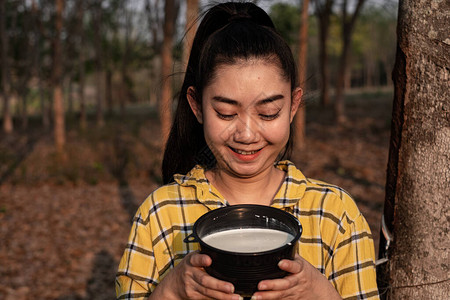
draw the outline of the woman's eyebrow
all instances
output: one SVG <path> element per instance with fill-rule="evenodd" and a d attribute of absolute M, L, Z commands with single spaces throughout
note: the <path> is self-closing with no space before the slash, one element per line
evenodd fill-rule
<path fill-rule="evenodd" d="M 227 103 L 225 104 L 237 105 L 235 106 L 239 105 L 239 102 L 235 100 L 221 96 L 215 96 L 211 99 L 214 100 L 218 102 Z"/>
<path fill-rule="evenodd" d="M 274 102 L 274 101 L 279 100 L 284 98 L 284 95 L 280 94 L 276 95 L 274 95 L 257 101 L 256 105 L 258 105 L 258 106 Z"/>
<path fill-rule="evenodd" d="M 275 95 L 262 99 L 256 101 L 255 105 L 259 106 L 267 104 L 284 98 L 284 95 L 280 94 L 276 95 Z M 220 102 L 233 105 L 240 106 L 240 105 L 239 101 L 231 99 L 226 97 L 220 96 L 214 96 L 212 99 L 218 102 Z"/>

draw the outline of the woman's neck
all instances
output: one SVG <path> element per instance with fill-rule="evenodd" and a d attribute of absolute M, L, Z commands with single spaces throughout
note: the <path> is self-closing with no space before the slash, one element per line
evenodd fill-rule
<path fill-rule="evenodd" d="M 275 195 L 279 189 L 285 177 L 286 173 L 278 168 L 272 167 L 257 175 L 250 178 L 242 178 L 229 173 L 225 171 L 216 169 L 207 171 L 206 176 L 211 183 L 224 197 L 230 205 L 241 204 L 249 204 L 270 205 Z"/>

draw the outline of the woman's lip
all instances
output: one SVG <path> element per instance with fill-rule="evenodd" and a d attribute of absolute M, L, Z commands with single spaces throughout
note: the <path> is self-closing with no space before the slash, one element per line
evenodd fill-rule
<path fill-rule="evenodd" d="M 249 161 L 253 160 L 257 158 L 261 152 L 261 150 L 264 148 L 257 149 L 259 150 L 246 151 L 229 147 L 233 155 L 242 161 Z"/>
<path fill-rule="evenodd" d="M 262 148 L 255 150 L 244 150 L 238 149 L 231 147 L 229 147 L 232 151 L 238 154 L 245 155 L 252 155 L 260 151 Z"/>

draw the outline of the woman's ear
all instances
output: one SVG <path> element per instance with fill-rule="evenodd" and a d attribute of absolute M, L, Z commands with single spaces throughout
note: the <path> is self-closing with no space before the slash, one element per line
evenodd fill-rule
<path fill-rule="evenodd" d="M 187 90 L 187 99 L 190 106 L 199 123 L 202 124 L 203 124 L 203 120 L 201 104 L 196 100 L 197 96 L 197 94 L 194 87 L 190 86 Z"/>
<path fill-rule="evenodd" d="M 295 115 L 302 101 L 303 91 L 301 88 L 297 88 L 293 91 L 292 96 L 291 106 L 290 113 L 290 122 L 292 122 Z"/>

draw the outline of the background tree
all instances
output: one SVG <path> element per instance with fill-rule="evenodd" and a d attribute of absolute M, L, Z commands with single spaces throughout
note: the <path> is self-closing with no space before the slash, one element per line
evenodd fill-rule
<path fill-rule="evenodd" d="M 329 90 L 329 57 L 327 47 L 327 43 L 329 35 L 330 21 L 334 0 L 313 0 L 315 15 L 317 17 L 319 30 L 318 38 L 319 46 L 319 57 L 320 79 L 320 90 L 321 104 L 325 106 L 329 105 L 330 101 Z"/>
<path fill-rule="evenodd" d="M 401 1 L 399 8 L 397 53 L 393 77 L 395 86 L 395 91 L 390 150 L 386 187 L 386 201 L 384 211 L 387 226 L 394 234 L 394 243 L 390 253 L 390 260 L 381 277 L 388 278 L 381 290 L 389 299 L 446 299 L 450 293 L 449 262 L 448 255 L 450 248 L 448 233 L 450 174 L 450 93 L 448 82 L 450 75 L 450 55 L 448 37 L 448 31 L 450 3 L 445 1 L 440 2 L 409 0 Z M 382 239 L 380 249 L 385 246 Z"/>
<path fill-rule="evenodd" d="M 79 116 L 80 128 L 84 130 L 87 128 L 86 98 L 85 95 L 86 71 L 86 51 L 84 46 L 86 38 L 85 36 L 84 21 L 85 0 L 77 0 L 76 3 L 76 35 L 78 42 L 76 45 L 77 51 L 78 80 L 78 84 L 79 110 Z"/>
<path fill-rule="evenodd" d="M 149 77 L 149 91 L 150 103 L 154 104 L 159 103 L 160 97 L 160 92 L 159 84 L 161 81 L 159 77 L 161 74 L 160 70 L 161 58 L 161 47 L 162 41 L 161 34 L 164 20 L 161 16 L 161 10 L 165 9 L 160 7 L 161 0 L 146 0 L 145 5 L 145 9 L 147 17 L 147 22 L 149 30 L 150 36 L 150 59 L 149 57 L 150 64 L 149 68 L 150 72 Z"/>
<path fill-rule="evenodd" d="M 199 10 L 199 0 L 186 0 L 186 4 L 187 6 L 186 11 L 186 15 L 185 34 L 183 46 L 183 58 L 182 60 L 184 69 L 187 66 L 190 52 L 194 37 L 196 32 L 197 24 L 197 18 Z"/>
<path fill-rule="evenodd" d="M 173 48 L 173 41 L 175 32 L 176 10 L 176 0 L 166 0 L 164 12 L 165 13 L 164 24 L 164 35 L 162 47 L 162 77 L 162 87 L 161 98 L 159 106 L 159 114 L 161 125 L 161 137 L 165 144 L 165 142 L 169 133 L 172 120 L 172 84 L 171 75 L 173 72 L 173 58 L 172 54 Z"/>
<path fill-rule="evenodd" d="M 95 53 L 95 68 L 96 96 L 96 118 L 97 126 L 101 127 L 104 123 L 104 98 L 105 92 L 104 71 L 104 51 L 102 42 L 103 38 L 103 21 L 102 19 L 103 15 L 102 4 L 103 0 L 94 0 L 92 7 L 92 31 L 93 29 L 92 40 L 94 45 Z"/>
<path fill-rule="evenodd" d="M 353 61 L 351 65 L 352 73 L 352 85 L 356 85 L 368 88 L 383 86 L 392 84 L 391 80 L 387 76 L 393 68 L 393 64 L 395 60 L 395 46 L 396 42 L 395 38 L 396 20 L 398 7 L 396 3 L 386 2 L 383 6 L 367 3 L 361 13 L 358 23 L 354 30 L 352 50 Z"/>
<path fill-rule="evenodd" d="M 308 40 L 308 34 L 309 0 L 302 0 L 301 19 L 301 24 L 299 30 L 298 60 L 299 80 L 299 86 L 305 93 L 306 89 L 307 60 Z M 305 145 L 305 107 L 302 102 L 299 108 L 295 117 L 295 145 L 296 149 L 300 152 Z"/>
<path fill-rule="evenodd" d="M 301 11 L 300 7 L 295 5 L 281 2 L 280 3 L 276 3 L 271 6 L 269 14 L 275 25 L 277 30 L 292 48 L 296 48 L 298 43 L 299 35 L 299 29 L 301 25 Z"/>
<path fill-rule="evenodd" d="M 65 116 L 62 85 L 63 65 L 61 35 L 63 27 L 63 20 L 64 0 L 55 0 L 55 31 L 53 39 L 53 72 L 52 70 L 53 95 L 54 128 L 54 136 L 56 149 L 59 153 L 63 153 L 65 142 Z"/>
<path fill-rule="evenodd" d="M 54 2 L 51 0 L 44 0 L 40 1 L 32 1 L 33 10 L 36 15 L 36 21 L 34 25 L 35 39 L 38 41 L 39 47 L 38 51 L 33 54 L 36 62 L 35 65 L 36 70 L 35 74 L 37 81 L 37 90 L 41 118 L 43 127 L 46 129 L 50 129 L 52 115 L 51 102 L 51 94 L 50 90 L 51 86 L 51 54 L 51 34 L 53 29 L 50 21 L 52 17 L 54 6 Z"/>
<path fill-rule="evenodd" d="M 11 76 L 10 85 L 12 93 L 17 102 L 17 115 L 20 117 L 22 129 L 26 129 L 28 125 L 28 104 L 27 97 L 30 90 L 29 82 L 33 75 L 33 51 L 37 51 L 37 41 L 33 34 L 33 15 L 30 8 L 26 5 L 25 1 L 18 1 L 14 3 L 17 7 L 11 24 L 10 47 L 12 59 L 11 69 L 13 76 Z M 19 25 L 26 34 L 19 34 Z"/>
<path fill-rule="evenodd" d="M 146 0 L 142 2 L 111 0 L 76 0 L 65 2 L 64 25 L 61 37 L 61 51 L 69 59 L 64 59 L 61 74 L 63 80 L 64 112 L 68 117 L 65 122 L 71 125 L 78 118 L 82 128 L 86 128 L 89 116 L 101 124 L 104 117 L 109 120 L 117 107 L 124 114 L 127 106 L 142 105 L 150 98 L 148 105 L 152 111 L 170 113 L 172 104 L 162 104 L 162 93 L 171 93 L 179 88 L 181 76 L 171 76 L 182 71 L 184 62 L 181 53 L 183 37 L 187 44 L 195 30 L 189 30 L 185 37 L 182 28 L 174 25 L 172 43 L 179 41 L 170 51 L 163 51 L 166 59 L 171 53 L 173 57 L 162 74 L 162 56 L 164 12 L 165 0 Z M 5 1 L 4 33 L 0 49 L 8 49 L 2 53 L 1 74 L 1 92 L 8 95 L 8 115 L 2 119 L 4 125 L 21 119 L 23 126 L 36 115 L 42 118 L 43 127 L 49 126 L 52 112 L 52 89 L 54 18 L 55 0 Z M 384 11 L 371 8 L 363 12 L 365 18 L 355 27 L 352 48 L 354 64 L 349 66 L 352 76 L 351 87 L 365 87 L 371 85 L 377 88 L 385 84 L 392 57 L 390 43 L 393 18 Z M 328 84 L 330 88 L 336 87 L 338 56 L 343 42 L 336 37 L 341 32 L 336 9 L 331 6 L 331 0 L 321 0 L 326 7 L 324 15 L 329 17 L 329 39 L 324 47 L 320 46 L 321 21 L 312 15 L 303 15 L 309 22 L 308 36 L 309 58 L 306 63 L 301 63 L 300 69 L 308 72 L 304 80 L 307 84 L 307 99 Z M 299 52 L 299 38 L 301 2 L 266 2 L 266 7 L 280 32 L 292 47 L 294 53 Z M 321 66 L 329 66 L 330 79 L 321 83 L 319 62 Z M 185 1 L 188 16 L 192 4 L 194 17 L 201 2 L 197 0 Z M 175 1 L 175 14 L 172 18 L 172 24 L 176 24 L 177 14 L 181 1 Z M 316 49 L 325 48 L 321 53 L 329 54 L 325 60 Z M 161 115 L 161 119 L 170 124 L 171 117 Z M 104 109 L 110 113 L 103 116 Z M 187 27 L 194 24 L 186 21 Z M 318 0 L 314 1 L 315 11 Z M 376 43 L 372 40 L 384 39 Z"/>
<path fill-rule="evenodd" d="M 349 69 L 349 63 L 352 35 L 356 21 L 366 0 L 358 0 L 354 3 L 351 1 L 343 0 L 341 5 L 342 47 L 339 62 L 338 75 L 336 82 L 336 91 L 334 107 L 335 116 L 337 123 L 343 123 L 345 120 L 345 107 L 344 98 L 346 79 Z"/>
<path fill-rule="evenodd" d="M 124 116 L 126 103 L 129 102 L 133 103 L 137 102 L 137 97 L 133 90 L 134 85 L 132 76 L 130 74 L 130 69 L 133 65 L 134 59 L 139 57 L 139 55 L 135 49 L 140 38 L 138 29 L 134 26 L 136 21 L 136 12 L 131 8 L 127 2 L 122 2 L 119 10 L 123 21 L 119 23 L 121 30 L 120 29 L 121 34 L 119 36 L 115 31 L 115 38 L 118 46 L 112 48 L 121 49 L 121 54 L 117 55 L 117 61 L 119 66 L 119 70 L 121 82 L 120 84 L 122 92 L 119 100 L 121 116 Z"/>
<path fill-rule="evenodd" d="M 11 133 L 13 130 L 13 125 L 10 108 L 10 85 L 9 62 L 8 52 L 9 36 L 6 27 L 7 20 L 8 18 L 6 12 L 7 12 L 6 8 L 7 2 L 6 0 L 0 0 L 0 38 L 1 44 L 0 48 L 1 70 L 1 93 L 3 104 L 3 129 L 5 133 Z"/>

